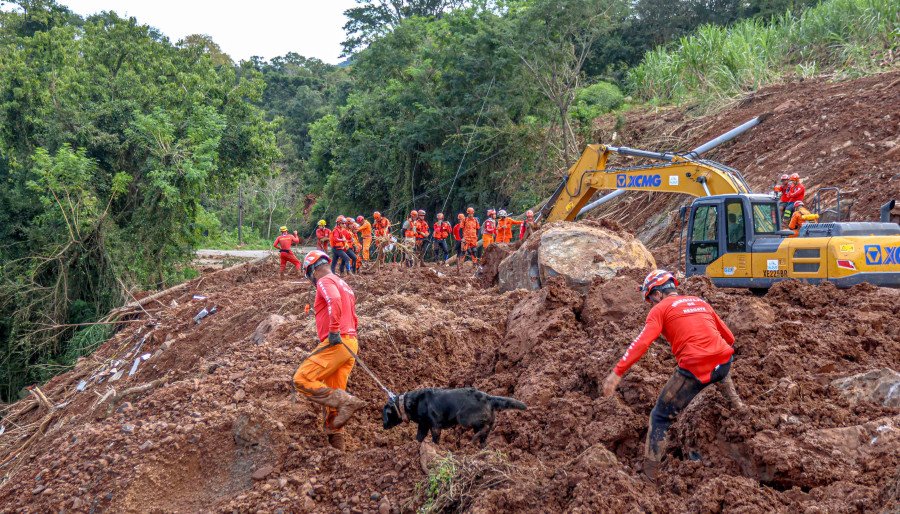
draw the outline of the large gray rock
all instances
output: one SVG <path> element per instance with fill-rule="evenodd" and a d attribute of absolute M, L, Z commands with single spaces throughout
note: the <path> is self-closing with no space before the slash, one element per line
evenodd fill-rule
<path fill-rule="evenodd" d="M 833 381 L 832 385 L 841 391 L 844 396 L 854 401 L 866 401 L 880 404 L 889 407 L 900 407 L 900 373 L 889 368 L 881 368 L 839 379 Z"/>
<path fill-rule="evenodd" d="M 656 266 L 654 258 L 641 242 L 629 234 L 615 232 L 595 225 L 568 223 L 560 223 L 549 226 L 533 236 L 520 248 L 501 263 L 499 269 L 499 285 L 501 292 L 520 288 L 537 290 L 548 278 L 559 275 L 564 276 L 570 286 L 586 292 L 595 277 L 611 278 L 624 268 L 652 269 Z"/>

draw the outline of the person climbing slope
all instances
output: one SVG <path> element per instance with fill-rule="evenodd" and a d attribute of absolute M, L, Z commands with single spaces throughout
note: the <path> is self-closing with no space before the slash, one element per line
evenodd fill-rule
<path fill-rule="evenodd" d="M 356 412 L 365 406 L 365 402 L 347 393 L 346 389 L 355 361 L 347 347 L 355 354 L 359 351 L 357 332 L 358 321 L 355 309 L 355 294 L 348 284 L 331 272 L 328 266 L 331 260 L 324 252 L 313 250 L 304 259 L 304 273 L 316 288 L 314 306 L 316 327 L 319 343 L 313 351 L 300 365 L 292 377 L 296 390 L 313 402 L 323 406 L 325 410 L 324 428 L 329 444 L 340 451 L 347 447 L 343 427 Z"/>
<path fill-rule="evenodd" d="M 287 263 L 293 264 L 296 270 L 300 270 L 300 262 L 291 250 L 291 246 L 300 242 L 297 231 L 289 235 L 287 226 L 280 226 L 280 234 L 273 243 L 273 247 L 279 249 L 280 263 L 280 269 L 279 278 L 283 279 Z"/>
<path fill-rule="evenodd" d="M 669 342 L 677 362 L 677 369 L 663 388 L 651 413 L 645 449 L 644 471 L 651 478 L 655 479 L 657 469 L 665 452 L 664 442 L 667 431 L 677 416 L 705 387 L 719 382 L 723 394 L 733 407 L 740 410 L 743 406 L 729 375 L 733 359 L 735 337 L 707 302 L 695 296 L 682 296 L 677 292 L 678 281 L 669 271 L 657 270 L 645 277 L 642 289 L 645 300 L 652 305 L 643 329 L 603 382 L 604 396 L 612 396 L 621 379 L 648 349 L 651 343 L 661 335 Z"/>

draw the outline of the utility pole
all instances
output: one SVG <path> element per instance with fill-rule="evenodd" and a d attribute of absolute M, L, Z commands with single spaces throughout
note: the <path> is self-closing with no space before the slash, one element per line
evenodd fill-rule
<path fill-rule="evenodd" d="M 239 246 L 243 245 L 242 229 L 243 217 L 243 197 L 242 186 L 239 186 L 238 212 L 238 232 Z"/>

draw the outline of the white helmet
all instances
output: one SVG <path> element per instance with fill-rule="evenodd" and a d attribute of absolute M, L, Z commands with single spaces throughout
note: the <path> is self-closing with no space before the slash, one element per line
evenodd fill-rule
<path fill-rule="evenodd" d="M 505 217 L 508 215 L 507 211 L 501 209 L 498 214 L 501 217 Z"/>

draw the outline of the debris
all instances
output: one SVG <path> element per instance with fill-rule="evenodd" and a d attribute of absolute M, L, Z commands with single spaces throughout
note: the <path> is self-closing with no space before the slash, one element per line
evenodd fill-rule
<path fill-rule="evenodd" d="M 86 388 L 87 384 L 87 380 L 80 380 L 76 388 L 77 392 L 83 392 Z"/>
<path fill-rule="evenodd" d="M 129 376 L 133 376 L 136 372 L 141 361 L 141 357 L 137 357 L 134 361 L 132 366 L 129 372 Z"/>
<path fill-rule="evenodd" d="M 274 470 L 273 466 L 269 464 L 265 464 L 259 468 L 254 471 L 251 476 L 253 479 L 258 481 L 264 479 L 271 474 Z"/>
<path fill-rule="evenodd" d="M 192 300 L 199 301 L 206 300 L 207 298 L 206 296 L 200 295 L 193 295 L 192 298 Z"/>
<path fill-rule="evenodd" d="M 135 429 L 135 425 L 131 424 L 124 424 L 122 427 L 122 432 L 129 434 L 133 433 Z"/>

